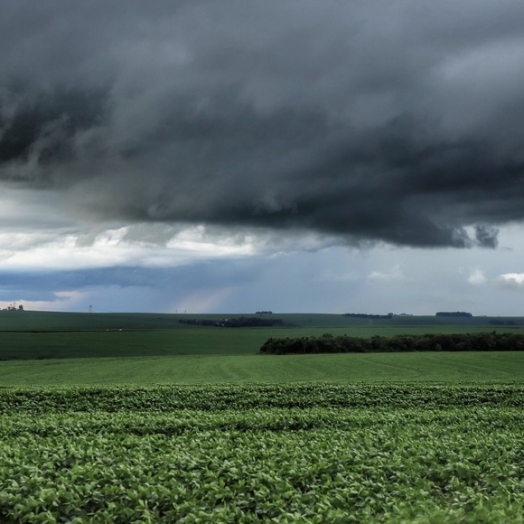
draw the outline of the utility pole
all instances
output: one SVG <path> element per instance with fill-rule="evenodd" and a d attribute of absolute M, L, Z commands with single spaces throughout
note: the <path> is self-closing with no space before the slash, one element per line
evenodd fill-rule
<path fill-rule="evenodd" d="M 89 313 L 93 312 L 92 311 L 92 307 L 93 306 L 89 305 Z"/>

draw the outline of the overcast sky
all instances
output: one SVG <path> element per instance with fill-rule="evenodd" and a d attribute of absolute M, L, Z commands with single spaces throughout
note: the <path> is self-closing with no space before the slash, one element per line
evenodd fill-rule
<path fill-rule="evenodd" d="M 474 314 L 524 315 L 524 8 L 523 0 L 371 0 L 350 2 L 339 0 L 154 0 L 89 0 L 0 0 L 0 307 L 16 302 L 32 309 L 171 312 L 348 312 L 433 314 L 437 311 L 469 311 Z"/>

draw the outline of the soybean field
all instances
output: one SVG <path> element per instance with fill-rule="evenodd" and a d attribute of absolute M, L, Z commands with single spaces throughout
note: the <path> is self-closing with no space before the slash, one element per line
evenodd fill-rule
<path fill-rule="evenodd" d="M 524 436 L 524 388 L 520 385 L 331 385 L 310 383 L 306 385 L 178 386 L 23 389 L 7 389 L 0 392 L 0 409 L 2 413 L 0 460 L 0 518 L 2 522 L 111 522 L 118 523 L 141 522 L 286 522 L 291 523 L 356 522 L 521 522 L 524 499 L 524 454 L 521 443 Z"/>
<path fill-rule="evenodd" d="M 282 355 L 259 355 L 258 348 L 270 337 L 335 335 L 363 336 L 435 333 L 472 333 L 495 330 L 489 319 L 477 318 L 449 324 L 428 317 L 370 321 L 331 315 L 289 315 L 282 326 L 262 328 L 197 327 L 178 322 L 178 316 L 34 314 L 0 314 L 0 523 L 227 523 L 231 522 L 336 523 L 402 523 L 523 522 L 524 490 L 524 352 L 512 351 Z M 496 331 L 520 332 L 520 319 L 498 321 Z"/>

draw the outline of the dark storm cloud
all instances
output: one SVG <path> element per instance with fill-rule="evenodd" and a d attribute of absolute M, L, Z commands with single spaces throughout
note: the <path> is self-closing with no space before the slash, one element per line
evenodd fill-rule
<path fill-rule="evenodd" d="M 188 222 L 316 231 L 340 237 L 342 241 L 379 240 L 415 246 L 497 247 L 497 225 L 524 219 L 524 6 L 523 2 L 424 1 L 316 2 L 305 0 L 154 2 L 41 2 L 0 0 L 3 14 L 0 24 L 0 179 L 5 183 L 52 188 L 90 211 L 95 218 L 143 221 Z"/>
<path fill-rule="evenodd" d="M 71 139 L 74 135 L 95 125 L 102 112 L 103 97 L 98 94 L 67 90 L 55 90 L 45 93 L 40 92 L 27 97 L 23 87 L 19 92 L 16 87 L 9 90 L 10 100 L 4 103 L 4 112 L 12 110 L 13 114 L 8 117 L 1 115 L 2 133 L 0 143 L 0 164 L 27 165 L 33 159 L 36 163 L 32 179 L 33 183 L 45 183 L 55 164 L 76 160 Z M 21 171 L 14 169 L 11 176 L 20 176 Z M 10 178 L 8 169 L 5 178 Z M 45 169 L 49 165 L 49 174 Z"/>
<path fill-rule="evenodd" d="M 168 268 L 151 268 L 120 266 L 98 269 L 85 269 L 66 271 L 26 271 L 22 273 L 14 271 L 0 271 L 0 300 L 12 301 L 14 296 L 17 300 L 32 301 L 36 300 L 57 301 L 65 300 L 57 292 L 73 290 L 87 291 L 97 288 L 117 287 L 121 289 L 132 288 L 154 289 L 172 295 L 172 299 L 185 295 L 196 290 L 207 290 L 235 285 L 242 285 L 253 282 L 260 271 L 258 267 L 239 261 L 232 263 L 224 261 L 213 261 L 213 263 L 199 263 L 191 265 Z"/>
<path fill-rule="evenodd" d="M 477 225 L 475 229 L 475 233 L 476 239 L 480 246 L 484 247 L 493 248 L 497 247 L 498 243 L 497 234 L 498 236 L 498 229 L 491 227 L 481 226 L 483 225 Z"/>

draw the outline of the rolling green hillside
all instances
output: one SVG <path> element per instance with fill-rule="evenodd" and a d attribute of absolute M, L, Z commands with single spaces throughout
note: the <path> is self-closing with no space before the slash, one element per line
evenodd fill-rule
<path fill-rule="evenodd" d="M 424 334 L 429 331 L 435 333 L 473 333 L 487 330 L 479 326 L 420 326 L 416 327 L 386 326 L 357 326 L 340 328 L 329 327 L 249 328 L 199 328 L 135 330 L 61 331 L 42 332 L 24 331 L 0 332 L 0 360 L 26 359 L 74 358 L 187 355 L 252 355 L 258 352 L 261 346 L 271 337 L 318 337 L 328 332 L 334 335 L 345 335 L 368 338 L 375 335 L 392 336 L 399 334 Z"/>
<path fill-rule="evenodd" d="M 434 333 L 472 333 L 494 329 L 486 317 L 460 319 L 461 323 L 450 324 L 448 319 L 433 317 L 394 317 L 390 319 L 371 320 L 332 315 L 299 314 L 273 315 L 283 319 L 286 325 L 282 327 L 244 328 L 197 327 L 179 323 L 180 318 L 226 318 L 230 315 L 85 314 L 1 311 L 0 317 L 0 364 L 0 386 L 21 384 L 36 385 L 95 383 L 198 383 L 318 381 L 350 382 L 359 381 L 519 381 L 524 375 L 524 355 L 510 352 L 462 355 L 414 354 L 275 356 L 256 355 L 262 345 L 269 337 L 290 337 L 319 336 L 325 333 L 363 337 Z M 496 327 L 497 331 L 521 332 L 518 326 Z M 516 325 L 522 319 L 513 319 Z"/>
<path fill-rule="evenodd" d="M 22 311 L 0 311 L 0 360 L 25 359 L 77 358 L 186 355 L 254 355 L 269 337 L 318 337 L 327 332 L 336 336 L 343 335 L 368 338 L 376 335 L 391 336 L 402 334 L 449 333 L 473 333 L 489 330 L 520 332 L 522 319 L 512 319 L 513 326 L 493 326 L 487 317 L 477 317 L 457 319 L 444 319 L 436 317 L 413 317 L 403 316 L 375 320 L 346 317 L 341 315 L 305 314 L 265 315 L 283 320 L 284 326 L 232 328 L 191 326 L 180 322 L 189 318 L 218 320 L 238 317 L 242 315 L 190 315 L 57 313 Z"/>

